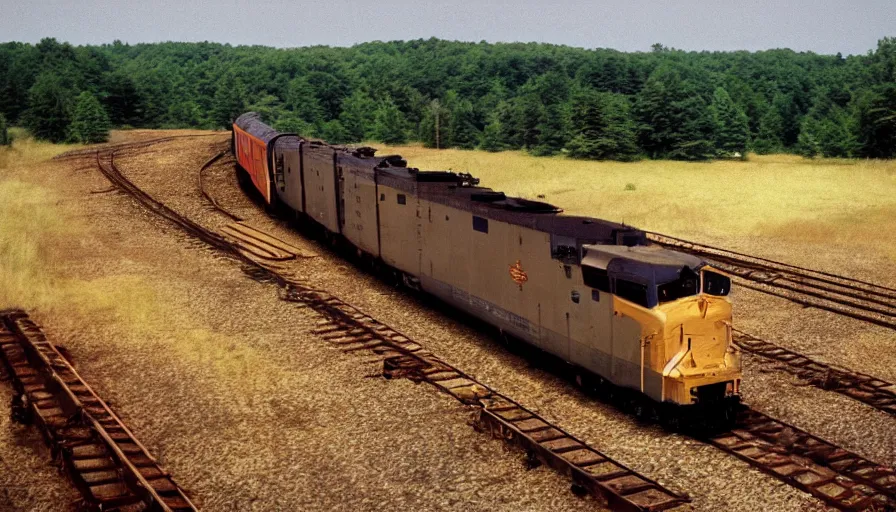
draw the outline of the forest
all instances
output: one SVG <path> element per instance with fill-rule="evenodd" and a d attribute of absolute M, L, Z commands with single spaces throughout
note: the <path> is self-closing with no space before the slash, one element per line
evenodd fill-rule
<path fill-rule="evenodd" d="M 48 37 L 37 44 L 0 43 L 0 143 L 7 142 L 6 125 L 25 127 L 35 137 L 52 141 L 98 142 L 105 139 L 110 127 L 226 129 L 237 115 L 252 109 L 280 130 L 337 143 L 376 141 L 392 144 L 416 141 L 435 148 L 524 149 L 535 155 L 565 154 L 574 158 L 627 161 L 645 158 L 691 160 L 745 157 L 748 153 L 790 152 L 812 157 L 893 158 L 896 154 L 896 38 L 883 38 L 874 50 L 860 56 L 825 55 L 781 49 L 756 52 L 687 52 L 656 44 L 646 52 L 625 53 L 607 49 L 584 49 L 540 43 L 469 43 L 434 39 L 364 43 L 349 47 L 308 47 L 287 49 L 207 43 L 108 44 L 97 46 L 74 46 Z"/>

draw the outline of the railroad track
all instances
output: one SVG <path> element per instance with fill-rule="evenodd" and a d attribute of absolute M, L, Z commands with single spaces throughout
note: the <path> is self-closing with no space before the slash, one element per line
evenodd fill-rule
<path fill-rule="evenodd" d="M 61 460 L 62 465 L 81 494 L 85 504 L 92 510 L 126 509 L 137 506 L 164 512 L 182 512 L 198 510 L 187 495 L 158 463 L 121 420 L 81 377 L 63 356 L 47 339 L 39 328 L 22 310 L 0 311 L 0 358 L 12 380 L 17 394 L 12 413 L 18 420 L 37 424 L 57 460 Z"/>
<path fill-rule="evenodd" d="M 222 150 L 213 156 L 202 165 L 197 175 L 197 187 L 211 209 L 223 214 L 235 222 L 242 222 L 244 219 L 222 207 L 212 195 L 208 193 L 205 186 L 204 175 L 205 171 L 222 158 L 229 154 L 230 150 Z"/>
<path fill-rule="evenodd" d="M 805 268 L 657 233 L 648 232 L 648 239 L 662 246 L 700 256 L 708 260 L 716 267 L 734 277 L 739 285 L 790 300 L 801 305 L 818 308 L 885 327 L 896 329 L 896 289 L 840 275 Z"/>
<path fill-rule="evenodd" d="M 791 485 L 807 492 L 840 510 L 896 511 L 896 473 L 892 468 L 880 465 L 823 439 L 752 409 L 746 407 L 739 415 L 736 428 L 708 439 L 710 444 Z"/>
<path fill-rule="evenodd" d="M 796 352 L 738 330 L 734 329 L 733 341 L 744 351 L 780 363 L 782 369 L 818 388 L 839 393 L 887 413 L 896 416 L 896 384 L 853 370 L 835 367 L 812 359 Z"/>
<path fill-rule="evenodd" d="M 314 332 L 347 351 L 383 349 L 384 375 L 391 378 L 401 377 L 432 384 L 464 403 L 478 406 L 476 422 L 479 428 L 522 447 L 529 454 L 566 473 L 569 469 L 556 465 L 555 458 L 538 452 L 542 450 L 560 451 L 560 455 L 579 466 L 572 474 L 575 484 L 584 487 L 589 480 L 580 477 L 581 471 L 599 475 L 612 475 L 610 482 L 634 486 L 632 493 L 644 488 L 644 499 L 656 499 L 655 490 L 618 467 L 558 428 L 550 425 L 517 403 L 464 376 L 459 370 L 424 352 L 421 359 L 391 353 L 382 340 L 390 339 L 409 344 L 412 351 L 420 350 L 420 346 L 367 315 L 357 318 L 367 329 L 325 319 Z M 739 414 L 736 428 L 702 440 L 746 462 L 764 472 L 812 495 L 839 510 L 896 510 L 896 475 L 892 468 L 884 467 L 791 425 L 746 407 Z M 299 292 L 289 290 L 285 299 L 308 304 L 308 299 Z M 332 307 L 345 307 L 337 298 Z M 349 306 L 349 315 L 355 310 Z"/>
<path fill-rule="evenodd" d="M 192 138 L 222 136 L 225 132 L 219 133 L 183 135 L 173 135 L 140 141 L 107 144 L 100 147 L 91 147 L 83 149 L 68 151 L 55 156 L 52 160 L 63 160 L 75 158 L 95 158 L 98 151 L 107 152 L 114 152 L 127 150 L 140 149 L 182 138 Z M 226 154 L 226 150 L 220 154 Z"/>
<path fill-rule="evenodd" d="M 347 352 L 363 352 L 383 362 L 383 375 L 391 378 L 406 377 L 429 384 L 460 401 L 475 408 L 476 424 L 479 428 L 525 449 L 530 459 L 541 462 L 571 477 L 574 490 L 582 490 L 593 495 L 615 510 L 636 511 L 657 511 L 673 508 L 691 500 L 685 495 L 669 489 L 629 468 L 574 437 L 510 398 L 490 388 L 434 355 L 406 336 L 339 298 L 283 273 L 282 268 L 270 262 L 257 260 L 244 251 L 239 244 L 180 215 L 142 191 L 119 172 L 114 162 L 114 151 L 96 154 L 97 165 L 103 174 L 115 185 L 133 197 L 146 208 L 168 220 L 190 235 L 244 264 L 246 273 L 256 280 L 277 284 L 282 290 L 281 298 L 314 310 L 322 317 L 316 333 Z"/>
<path fill-rule="evenodd" d="M 232 246 L 225 245 L 222 250 L 248 261 L 247 273 L 257 280 L 277 283 L 283 291 L 281 298 L 315 310 L 323 317 L 315 333 L 346 351 L 374 354 L 383 364 L 383 374 L 390 378 L 406 378 L 430 384 L 460 401 L 475 406 L 477 427 L 522 447 L 530 458 L 547 464 L 572 477 L 575 486 L 605 499 L 616 509 L 655 510 L 672 507 L 687 501 L 687 497 L 665 489 L 588 446 L 513 400 L 487 387 L 429 352 L 408 337 L 325 291 L 313 289 L 278 272 L 276 266 L 250 258 Z M 737 428 L 703 440 L 723 451 L 790 485 L 805 491 L 840 510 L 896 510 L 896 479 L 891 468 L 883 467 L 807 432 L 745 407 L 738 418 Z M 118 173 L 111 160 L 103 172 L 124 190 L 138 189 Z M 141 191 L 131 194 L 154 212 L 168 209 Z M 181 219 L 173 222 L 189 231 L 193 221 Z M 202 235 L 214 245 L 220 237 L 211 232 Z"/>

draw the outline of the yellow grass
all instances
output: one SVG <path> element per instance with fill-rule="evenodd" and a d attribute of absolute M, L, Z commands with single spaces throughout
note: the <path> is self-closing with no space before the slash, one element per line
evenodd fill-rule
<path fill-rule="evenodd" d="M 102 279 L 83 280 L 71 278 L 70 266 L 77 263 L 77 248 L 91 244 L 88 222 L 71 214 L 69 206 L 76 204 L 78 197 L 67 197 L 65 184 L 59 182 L 47 160 L 62 152 L 80 147 L 69 145 L 55 145 L 20 136 L 11 147 L 0 148 L 0 308 L 19 307 L 30 309 L 54 310 L 59 308 L 125 317 L 136 323 L 146 316 L 145 306 L 153 301 L 143 284 L 128 276 Z"/>
<path fill-rule="evenodd" d="M 540 195 L 569 213 L 589 215 L 697 240 L 761 237 L 769 242 L 822 243 L 850 246 L 858 250 L 881 251 L 893 262 L 896 258 L 896 161 L 812 159 L 789 155 L 751 155 L 748 161 L 721 161 L 702 163 L 663 161 L 644 161 L 631 163 L 580 161 L 563 157 L 539 158 L 518 151 L 497 153 L 479 151 L 426 149 L 420 146 L 380 147 L 381 154 L 398 153 L 408 159 L 409 165 L 423 169 L 447 169 L 470 173 L 482 179 L 481 185 L 532 199 Z"/>
<path fill-rule="evenodd" d="M 66 174 L 47 161 L 50 157 L 76 147 L 49 144 L 20 137 L 11 148 L 0 148 L 0 309 L 19 307 L 34 313 L 40 313 L 86 325 L 97 318 L 133 345 L 165 342 L 164 337 L 172 325 L 182 326 L 180 335 L 185 342 L 168 346 L 177 356 L 237 377 L 244 374 L 247 367 L 257 364 L 258 356 L 252 348 L 234 345 L 231 339 L 216 332 L 209 326 L 199 325 L 165 299 L 170 283 L 144 275 L 136 261 L 133 270 L 115 265 L 121 246 L 111 246 L 81 213 L 85 194 L 73 191 L 59 179 Z M 110 262 L 110 266 L 97 266 L 96 260 L 103 258 Z M 246 385 L 258 385 L 254 380 Z"/>
<path fill-rule="evenodd" d="M 34 165 L 70 148 L 66 146 L 38 142 L 15 130 L 13 146 L 0 146 L 0 284 L 0 308 L 36 301 L 39 296 L 46 296 L 52 284 L 46 277 L 46 268 L 59 262 L 55 250 L 57 238 L 66 229 L 76 229 L 75 225 L 67 226 L 54 205 L 59 199 L 51 190 L 23 180 Z"/>

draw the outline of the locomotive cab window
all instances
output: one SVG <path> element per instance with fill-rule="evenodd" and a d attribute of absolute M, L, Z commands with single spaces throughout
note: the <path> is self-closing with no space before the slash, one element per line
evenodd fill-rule
<path fill-rule="evenodd" d="M 683 267 L 677 280 L 668 283 L 662 284 L 657 287 L 657 294 L 659 303 L 670 302 L 682 298 L 696 295 L 699 291 L 699 275 L 688 267 Z"/>
<path fill-rule="evenodd" d="M 646 308 L 652 307 L 649 304 L 647 289 L 646 285 L 633 282 L 622 279 L 615 279 L 615 295 Z"/>
<path fill-rule="evenodd" d="M 600 291 L 606 292 L 610 292 L 610 282 L 607 270 L 584 265 L 582 266 L 583 280 L 585 285 Z"/>
<path fill-rule="evenodd" d="M 730 278 L 721 274 L 707 270 L 703 270 L 703 292 L 710 295 L 719 296 L 727 296 L 731 289 L 731 283 Z"/>
<path fill-rule="evenodd" d="M 476 216 L 472 216 L 472 226 L 474 230 L 484 233 L 488 233 L 488 219 Z"/>

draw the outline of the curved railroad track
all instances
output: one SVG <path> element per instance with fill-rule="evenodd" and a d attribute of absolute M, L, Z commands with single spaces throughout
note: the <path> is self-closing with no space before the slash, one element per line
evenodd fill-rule
<path fill-rule="evenodd" d="M 740 412 L 736 428 L 704 440 L 715 447 L 744 461 L 760 470 L 812 495 L 829 505 L 841 510 L 896 510 L 896 477 L 892 468 L 884 467 L 800 429 L 747 407 Z M 320 334 L 346 344 L 364 344 L 370 342 L 367 331 L 355 330 L 325 320 Z M 385 365 L 402 375 L 421 380 L 426 379 L 427 371 L 421 371 L 414 362 L 397 357 L 386 360 Z M 778 352 L 761 352 L 758 345 L 750 342 L 745 334 L 738 333 L 737 343 L 754 354 L 774 357 Z M 202 194 L 215 209 L 226 215 L 232 215 L 217 203 L 209 192 L 203 189 Z M 849 383 L 844 380 L 836 390 L 860 400 L 859 393 L 853 393 Z M 858 387 L 870 383 L 874 386 L 881 380 L 870 378 L 854 385 Z M 812 371 L 825 371 L 830 367 L 813 362 Z M 790 351 L 801 359 L 791 361 L 796 366 L 809 359 Z M 881 402 L 862 401 L 873 406 L 886 405 Z M 507 433 L 506 426 L 498 429 L 499 436 Z M 782 363 L 790 357 L 784 355 Z M 844 375 L 861 375 L 853 372 Z M 219 160 L 215 158 L 206 165 Z"/>
<path fill-rule="evenodd" d="M 255 280 L 276 284 L 281 290 L 281 298 L 311 309 L 322 317 L 316 333 L 344 351 L 366 353 L 382 361 L 384 377 L 393 378 L 404 377 L 429 384 L 473 408 L 477 427 L 524 449 L 532 460 L 545 464 L 572 478 L 573 489 L 589 492 L 615 510 L 638 511 L 657 511 L 672 508 L 690 501 L 687 495 L 671 490 L 616 461 L 546 420 L 509 397 L 490 388 L 430 352 L 400 332 L 336 297 L 288 274 L 278 264 L 254 258 L 237 243 L 188 219 L 148 195 L 124 176 L 114 163 L 115 150 L 96 152 L 97 167 L 111 183 L 135 199 L 144 207 L 167 220 L 189 235 L 243 264 L 245 272 Z M 214 157 L 201 167 L 203 171 L 218 159 Z"/>
<path fill-rule="evenodd" d="M 796 303 L 825 310 L 885 327 L 896 329 L 896 289 L 869 282 L 831 273 L 806 268 L 652 232 L 647 232 L 649 240 L 668 248 L 693 254 L 707 259 L 716 267 L 728 273 L 734 277 L 738 285 L 787 299 Z"/>

